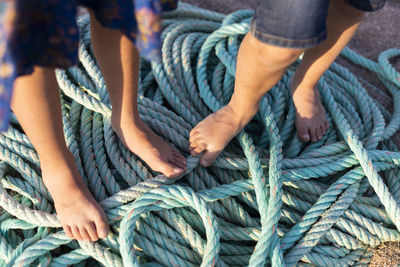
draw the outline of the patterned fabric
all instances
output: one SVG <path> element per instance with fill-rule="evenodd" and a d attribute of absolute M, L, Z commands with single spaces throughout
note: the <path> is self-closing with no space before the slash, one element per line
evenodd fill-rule
<path fill-rule="evenodd" d="M 93 10 L 97 19 L 103 26 L 119 30 L 134 41 L 142 56 L 149 60 L 159 61 L 161 44 L 160 38 L 161 26 L 160 21 L 162 12 L 174 10 L 177 6 L 177 0 L 27 0 L 11 0 L 0 3 L 0 130 L 4 130 L 8 127 L 9 105 L 13 83 L 16 77 L 32 73 L 34 65 L 56 68 L 65 68 L 76 64 L 78 60 L 78 52 L 79 34 L 76 22 L 77 6 L 84 6 Z"/>
<path fill-rule="evenodd" d="M 11 36 L 12 29 L 13 23 L 15 16 L 14 8 L 12 8 L 10 3 L 8 6 L 4 3 L 0 3 L 0 19 L 2 23 L 0 23 L 0 130 L 6 130 L 8 126 L 8 120 L 10 113 L 10 109 L 9 105 L 11 97 L 11 93 L 14 80 L 16 76 L 16 73 L 14 61 L 11 55 L 9 43 L 7 41 L 9 36 Z"/>

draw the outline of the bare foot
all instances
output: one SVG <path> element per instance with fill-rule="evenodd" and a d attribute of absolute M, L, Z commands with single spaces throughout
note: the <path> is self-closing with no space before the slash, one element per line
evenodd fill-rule
<path fill-rule="evenodd" d="M 310 141 L 315 142 L 321 140 L 323 136 L 329 128 L 329 124 L 327 120 L 325 110 L 320 100 L 320 96 L 317 87 L 311 88 L 296 86 L 292 79 L 290 86 L 294 103 L 296 110 L 296 125 L 298 137 L 303 141 L 306 142 Z"/>
<path fill-rule="evenodd" d="M 190 148 L 192 156 L 197 156 L 204 152 L 200 160 L 200 164 L 205 167 L 208 167 L 217 157 L 234 136 L 238 134 L 252 118 L 253 114 L 249 114 L 245 117 L 243 116 L 239 116 L 237 112 L 235 112 L 234 108 L 229 104 L 216 112 L 208 116 L 193 129 L 190 134 Z"/>
<path fill-rule="evenodd" d="M 135 154 L 148 164 L 153 170 L 161 173 L 170 178 L 177 178 L 186 172 L 186 159 L 177 151 L 173 149 L 157 135 L 140 119 L 137 119 L 122 123 L 113 122 L 113 127 L 122 142 Z"/>
<path fill-rule="evenodd" d="M 83 181 L 78 171 L 72 154 L 69 151 L 67 157 L 60 160 L 54 159 L 48 161 L 42 162 L 42 174 L 44 182 L 53 199 L 58 217 L 67 236 L 74 239 L 88 241 L 95 241 L 101 238 L 105 238 L 108 234 L 109 228 L 106 216 L 103 210 L 95 200 Z"/>

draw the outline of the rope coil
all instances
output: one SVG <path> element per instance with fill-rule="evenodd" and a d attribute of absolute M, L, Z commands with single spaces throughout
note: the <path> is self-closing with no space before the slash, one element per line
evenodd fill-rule
<path fill-rule="evenodd" d="M 390 59 L 400 55 L 400 49 L 390 49 L 382 53 L 377 63 L 365 58 L 346 48 L 341 55 L 376 74 L 393 98 L 393 112 L 389 113 L 385 108 L 369 96 L 364 86 L 352 73 L 335 62 L 325 74 L 318 85 L 331 127 L 321 141 L 313 144 L 303 143 L 298 139 L 294 126 L 295 112 L 288 85 L 298 63 L 293 64 L 279 83 L 265 95 L 260 104 L 260 110 L 251 123 L 229 145 L 212 166 L 206 169 L 198 166 L 198 158 L 188 157 L 188 173 L 178 181 L 159 176 L 121 144 L 110 124 L 111 108 L 106 86 L 91 50 L 88 17 L 81 17 L 78 22 L 81 29 L 80 64 L 67 70 L 57 70 L 56 74 L 61 90 L 64 130 L 67 143 L 76 160 L 79 171 L 95 198 L 105 210 L 111 226 L 111 233 L 106 239 L 93 243 L 72 241 L 61 231 L 51 198 L 41 179 L 38 156 L 13 117 L 13 126 L 0 136 L 0 206 L 5 210 L 0 217 L 0 262 L 2 266 L 100 266 L 265 266 L 354 266 L 366 266 L 372 255 L 370 248 L 383 242 L 400 240 L 399 178 L 400 152 L 390 138 L 400 127 L 400 74 L 390 64 Z M 164 15 L 162 60 L 160 64 L 141 61 L 138 106 L 142 118 L 154 131 L 187 156 L 189 131 L 207 115 L 226 104 L 233 91 L 237 52 L 241 41 L 248 30 L 252 12 L 242 10 L 227 16 L 181 3 L 179 10 Z"/>

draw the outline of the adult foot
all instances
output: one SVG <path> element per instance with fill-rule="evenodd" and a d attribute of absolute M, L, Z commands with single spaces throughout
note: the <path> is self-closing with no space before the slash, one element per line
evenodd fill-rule
<path fill-rule="evenodd" d="M 95 241 L 100 238 L 104 238 L 108 235 L 109 227 L 106 216 L 103 210 L 93 197 L 81 177 L 76 166 L 74 157 L 68 152 L 66 157 L 59 158 L 55 157 L 53 159 L 41 162 L 43 180 L 53 199 L 55 207 L 58 217 L 67 236 L 73 239 L 88 241 Z"/>
<path fill-rule="evenodd" d="M 122 142 L 135 154 L 148 164 L 151 169 L 161 173 L 170 178 L 177 178 L 186 172 L 186 159 L 177 151 L 172 148 L 156 134 L 140 119 L 137 119 L 126 122 L 120 123 L 113 119 L 113 127 Z"/>
<path fill-rule="evenodd" d="M 192 156 L 197 156 L 204 152 L 200 160 L 200 164 L 205 167 L 208 167 L 217 157 L 234 136 L 238 134 L 252 118 L 253 114 L 248 114 L 244 116 L 238 114 L 233 107 L 228 104 L 228 105 L 213 113 L 208 116 L 193 129 L 190 134 L 190 148 Z"/>
<path fill-rule="evenodd" d="M 329 128 L 329 124 L 327 120 L 325 110 L 320 100 L 320 96 L 317 87 L 313 87 L 311 88 L 297 84 L 292 80 L 290 84 L 290 87 L 294 104 L 296 109 L 296 118 L 295 122 L 298 136 L 302 141 L 307 142 L 309 141 L 316 142 L 322 139 L 323 136 Z"/>

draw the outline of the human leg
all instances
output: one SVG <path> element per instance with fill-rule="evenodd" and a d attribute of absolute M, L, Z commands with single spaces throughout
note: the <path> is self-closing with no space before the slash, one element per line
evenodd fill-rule
<path fill-rule="evenodd" d="M 193 129 L 190 134 L 190 148 L 193 155 L 198 155 L 203 152 L 205 152 L 200 161 L 203 166 L 209 166 L 234 136 L 241 131 L 256 113 L 261 99 L 267 91 L 273 87 L 281 78 L 289 65 L 293 63 L 304 50 L 300 49 L 281 48 L 264 43 L 256 39 L 252 33 L 248 33 L 245 37 L 239 49 L 236 72 L 234 92 L 230 101 L 227 105 L 218 111 L 208 116 Z"/>
<path fill-rule="evenodd" d="M 94 14 L 91 14 L 91 23 L 92 45 L 99 65 L 102 71 L 110 96 L 112 104 L 112 123 L 114 129 L 122 141 L 130 150 L 141 158 L 154 170 L 162 173 L 168 177 L 177 177 L 183 174 L 186 169 L 186 160 L 179 152 L 173 149 L 149 128 L 140 118 L 137 103 L 138 86 L 139 64 L 139 54 L 134 44 L 125 36 L 119 31 L 103 27 L 95 18 Z"/>
<path fill-rule="evenodd" d="M 349 5 L 343 0 L 332 0 L 329 9 L 327 19 L 327 36 L 326 40 L 314 47 L 307 50 L 304 54 L 303 58 L 290 83 L 293 99 L 296 109 L 296 126 L 299 138 L 304 141 L 317 141 L 321 139 L 329 127 L 326 117 L 324 108 L 321 103 L 317 87 L 318 81 L 350 40 L 359 26 L 364 15 L 364 12 L 358 10 Z"/>
<path fill-rule="evenodd" d="M 59 94 L 59 88 L 55 78 L 54 69 L 48 69 L 40 67 L 35 67 L 34 72 L 30 75 L 20 77 L 15 81 L 11 106 L 23 129 L 34 146 L 39 156 L 43 180 L 53 199 L 58 216 L 68 237 L 81 240 L 92 241 L 106 237 L 108 233 L 108 226 L 106 216 L 87 188 L 79 173 L 73 156 L 66 146 L 63 132 L 61 108 Z"/>
<path fill-rule="evenodd" d="M 190 140 L 192 154 L 196 155 L 205 152 L 201 159 L 203 166 L 207 166 L 212 162 L 231 139 L 235 135 L 247 124 L 258 109 L 258 104 L 264 93 L 275 85 L 285 72 L 287 67 L 295 61 L 302 52 L 322 41 L 326 34 L 325 23 L 328 6 L 328 1 L 302 0 L 283 0 L 279 1 L 269 0 L 258 0 L 251 28 L 251 33 L 247 34 L 240 47 L 237 61 L 234 93 L 231 100 L 227 106 L 215 113 L 209 116 L 192 130 Z"/>

